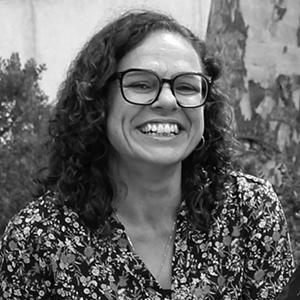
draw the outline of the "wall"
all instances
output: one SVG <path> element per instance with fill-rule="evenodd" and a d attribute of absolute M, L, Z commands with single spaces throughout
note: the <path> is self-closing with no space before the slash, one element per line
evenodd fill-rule
<path fill-rule="evenodd" d="M 19 52 L 23 62 L 32 57 L 36 59 L 38 63 L 45 63 L 48 70 L 44 73 L 41 85 L 46 94 L 50 96 L 50 100 L 54 99 L 59 84 L 63 79 L 68 66 L 74 56 L 89 37 L 104 24 L 125 10 L 132 8 L 151 8 L 168 13 L 190 28 L 196 33 L 203 37 L 205 36 L 210 6 L 210 0 L 172 0 L 172 6 L 169 0 L 117 0 L 111 1 L 97 0 L 5 0 L 0 0 L 0 57 L 6 58 L 10 56 L 12 52 Z"/>

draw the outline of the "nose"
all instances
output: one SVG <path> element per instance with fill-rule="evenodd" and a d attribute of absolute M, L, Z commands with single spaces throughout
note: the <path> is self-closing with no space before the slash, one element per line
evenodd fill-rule
<path fill-rule="evenodd" d="M 169 83 L 165 82 L 162 86 L 160 91 L 157 97 L 157 99 L 152 105 L 153 108 L 163 109 L 170 110 L 175 110 L 179 108 L 176 98 L 171 89 L 171 87 Z"/>

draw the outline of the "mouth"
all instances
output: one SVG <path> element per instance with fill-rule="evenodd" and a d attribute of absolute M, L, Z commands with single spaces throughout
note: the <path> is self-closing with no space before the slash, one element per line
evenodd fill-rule
<path fill-rule="evenodd" d="M 178 135 L 183 128 L 178 124 L 176 123 L 146 123 L 139 128 L 140 132 L 146 135 L 157 136 L 169 137 Z"/>

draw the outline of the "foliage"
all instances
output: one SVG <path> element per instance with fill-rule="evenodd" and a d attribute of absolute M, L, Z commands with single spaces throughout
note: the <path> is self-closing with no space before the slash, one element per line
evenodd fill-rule
<path fill-rule="evenodd" d="M 0 167 L 1 171 L 0 176 L 0 234 L 2 233 L 8 221 L 29 199 L 34 186 L 33 178 L 40 167 L 45 160 L 42 147 L 46 121 L 49 118 L 50 108 L 47 102 L 48 98 L 41 90 L 38 82 L 42 73 L 45 69 L 45 65 L 37 65 L 34 60 L 28 60 L 23 68 L 18 54 L 14 52 L 9 59 L 4 59 L 0 58 Z"/>

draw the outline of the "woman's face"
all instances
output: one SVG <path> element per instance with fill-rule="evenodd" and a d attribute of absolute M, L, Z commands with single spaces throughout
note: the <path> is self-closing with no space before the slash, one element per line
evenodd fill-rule
<path fill-rule="evenodd" d="M 178 164 L 190 154 L 200 141 L 204 130 L 204 118 L 203 107 L 193 108 L 183 108 L 178 105 L 171 91 L 169 84 L 165 83 L 156 102 L 150 105 L 142 106 L 129 103 L 124 100 L 121 93 L 118 80 L 115 80 L 110 89 L 109 96 L 110 106 L 107 121 L 107 134 L 109 140 L 120 160 L 124 163 L 145 163 L 155 165 L 171 165 Z M 140 45 L 132 50 L 123 57 L 118 66 L 118 72 L 133 68 L 138 68 L 151 70 L 158 74 L 160 78 L 170 78 L 179 72 L 203 72 L 201 62 L 196 52 L 190 43 L 178 34 L 165 31 L 159 31 L 150 34 Z"/>

